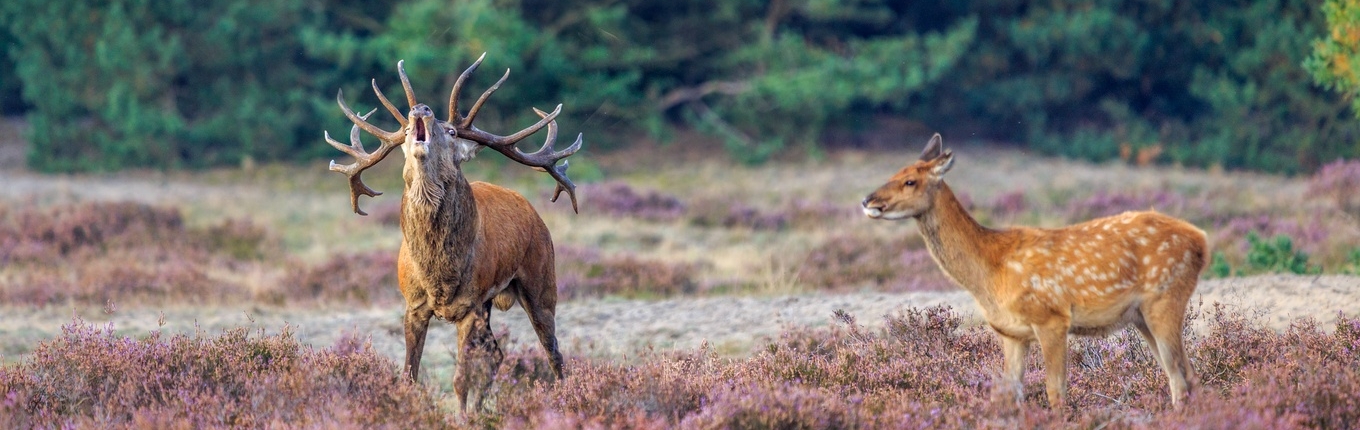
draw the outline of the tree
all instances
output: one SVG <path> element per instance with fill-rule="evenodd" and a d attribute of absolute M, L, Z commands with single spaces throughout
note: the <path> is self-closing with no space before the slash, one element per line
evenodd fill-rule
<path fill-rule="evenodd" d="M 1304 64 L 1317 84 L 1345 95 L 1350 99 L 1353 113 L 1360 119 L 1360 1 L 1352 0 L 1326 0 L 1321 6 L 1327 21 L 1327 34 L 1313 41 L 1313 52 Z"/>

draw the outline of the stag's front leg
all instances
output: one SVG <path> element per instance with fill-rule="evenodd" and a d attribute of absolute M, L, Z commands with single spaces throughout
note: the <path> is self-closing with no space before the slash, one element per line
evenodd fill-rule
<path fill-rule="evenodd" d="M 407 308 L 403 321 L 406 351 L 405 373 L 412 382 L 418 382 L 419 365 L 421 360 L 429 322 L 433 314 L 432 309 L 428 306 L 428 302 L 422 302 L 414 307 L 408 302 Z"/>
<path fill-rule="evenodd" d="M 455 394 L 464 413 L 468 413 L 469 407 L 480 408 L 484 397 L 492 382 L 503 357 L 489 325 L 490 301 L 483 306 L 467 314 L 457 322 L 459 345 L 456 361 L 457 368 L 453 383 Z"/>

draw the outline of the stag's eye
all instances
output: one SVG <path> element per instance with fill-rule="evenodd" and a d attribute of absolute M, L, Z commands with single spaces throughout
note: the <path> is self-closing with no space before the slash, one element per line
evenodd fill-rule
<path fill-rule="evenodd" d="M 917 181 L 915 180 L 907 180 L 904 182 L 904 186 L 911 187 L 913 187 L 917 185 Z"/>

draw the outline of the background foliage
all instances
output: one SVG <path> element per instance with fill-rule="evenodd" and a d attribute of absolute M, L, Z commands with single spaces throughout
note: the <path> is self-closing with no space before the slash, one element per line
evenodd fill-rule
<path fill-rule="evenodd" d="M 906 118 L 927 128 L 1030 146 L 1049 153 L 1103 160 L 1150 148 L 1164 161 L 1286 172 L 1309 171 L 1338 158 L 1360 156 L 1360 125 L 1347 110 L 1346 94 L 1354 95 L 1354 6 L 1343 0 L 1320 6 L 1304 0 L 1190 2 L 1067 0 L 1035 4 L 1010 0 L 977 0 L 944 4 L 814 0 L 657 2 L 640 0 L 408 0 L 389 5 L 349 0 L 233 0 L 211 3 L 122 0 L 99 2 L 15 0 L 0 6 L 0 110 L 29 117 L 32 167 L 55 171 L 114 169 L 131 166 L 195 167 L 262 159 L 310 159 L 333 154 L 319 139 L 321 129 L 343 132 L 347 127 L 330 98 L 341 87 L 358 109 L 377 105 L 366 88 L 370 78 L 399 99 L 394 64 L 404 58 L 419 98 L 439 107 L 457 72 L 485 51 L 489 57 L 468 93 L 479 91 L 507 67 L 515 71 L 481 119 L 484 129 L 506 130 L 532 121 L 530 106 L 546 109 L 564 103 L 564 132 L 586 132 L 594 148 L 621 147 L 642 136 L 670 140 L 678 129 L 696 129 L 721 137 L 736 158 L 757 163 L 788 147 L 815 153 L 821 146 L 859 142 L 855 135 L 876 130 L 885 118 Z"/>

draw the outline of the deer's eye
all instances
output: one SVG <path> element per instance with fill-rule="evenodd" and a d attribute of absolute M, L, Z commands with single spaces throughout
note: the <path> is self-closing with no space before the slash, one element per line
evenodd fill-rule
<path fill-rule="evenodd" d="M 915 180 L 907 180 L 904 182 L 904 186 L 911 187 L 913 187 L 917 185 L 917 181 Z"/>

